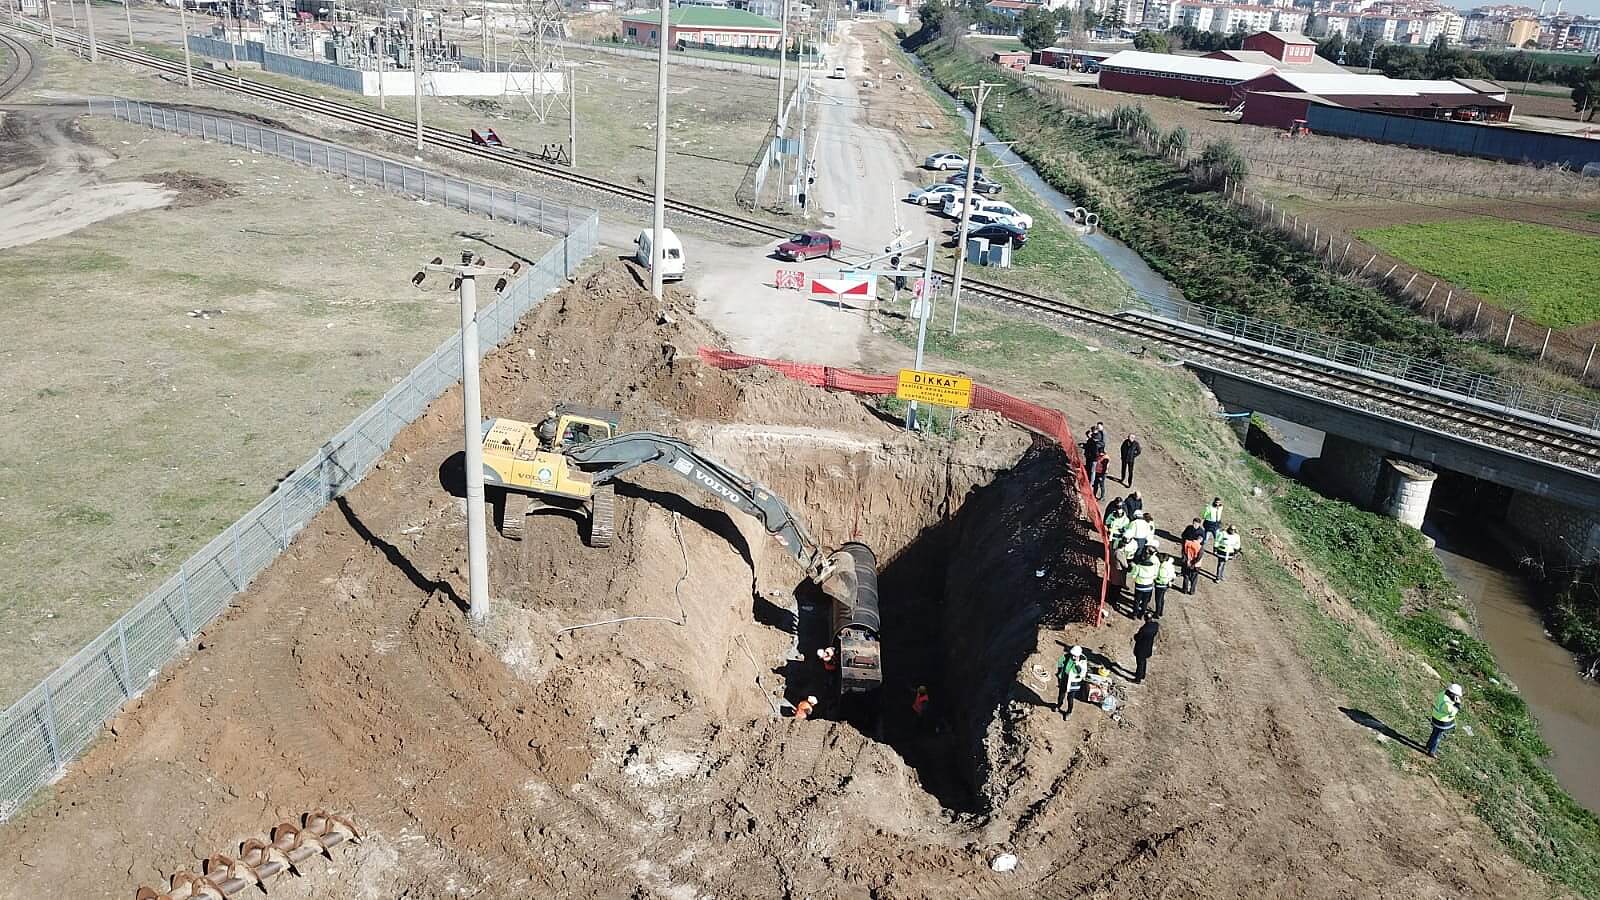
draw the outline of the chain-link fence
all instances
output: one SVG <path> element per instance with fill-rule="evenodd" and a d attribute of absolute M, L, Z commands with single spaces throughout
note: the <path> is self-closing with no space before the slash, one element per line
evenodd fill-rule
<path fill-rule="evenodd" d="M 550 234 L 566 235 L 583 226 L 594 211 L 550 202 L 539 196 L 495 187 L 315 140 L 289 132 L 228 118 L 118 98 L 90 99 L 89 112 L 161 130 L 239 146 L 317 168 L 330 173 L 377 184 L 389 191 L 417 197 L 476 214 L 531 227 Z"/>
<path fill-rule="evenodd" d="M 12 816 L 37 789 L 52 781 L 93 741 L 108 718 L 155 681 L 159 671 L 263 571 L 325 505 L 357 484 L 388 448 L 393 438 L 461 377 L 459 331 L 279 484 L 273 493 L 178 567 L 178 571 L 0 716 L 0 822 Z M 598 218 L 592 212 L 499 298 L 479 312 L 481 356 L 506 338 L 519 318 L 562 283 L 598 243 Z"/>

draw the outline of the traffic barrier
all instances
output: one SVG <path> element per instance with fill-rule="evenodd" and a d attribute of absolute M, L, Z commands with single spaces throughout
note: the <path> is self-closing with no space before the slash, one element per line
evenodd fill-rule
<path fill-rule="evenodd" d="M 1100 536 L 1102 557 L 1099 598 L 1090 620 L 1097 626 L 1103 622 L 1111 566 L 1109 540 L 1100 507 L 1093 493 L 1082 454 L 1063 413 L 976 383 L 972 390 L 971 408 L 996 412 L 1014 423 L 1055 441 L 1067 456 L 1073 470 L 1074 480 L 1082 507 Z M 759 366 L 769 368 L 792 379 L 818 387 L 860 394 L 885 396 L 897 393 L 897 375 L 867 373 L 830 366 L 748 356 L 725 350 L 703 347 L 697 352 L 702 361 L 718 369 L 731 370 Z"/>

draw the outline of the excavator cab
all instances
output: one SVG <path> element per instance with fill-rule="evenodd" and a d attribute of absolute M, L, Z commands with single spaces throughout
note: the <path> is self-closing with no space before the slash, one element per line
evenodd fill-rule
<path fill-rule="evenodd" d="M 564 404 L 556 406 L 537 425 L 504 418 L 490 419 L 483 425 L 483 464 L 485 487 L 501 496 L 497 508 L 501 534 L 513 540 L 522 540 L 526 516 L 541 509 L 556 508 L 579 512 L 589 520 L 589 545 L 608 547 L 613 531 L 614 492 L 610 484 L 595 486 L 588 473 L 571 464 L 562 451 L 574 446 L 606 440 L 616 436 L 620 422 L 616 412 L 595 407 Z"/>

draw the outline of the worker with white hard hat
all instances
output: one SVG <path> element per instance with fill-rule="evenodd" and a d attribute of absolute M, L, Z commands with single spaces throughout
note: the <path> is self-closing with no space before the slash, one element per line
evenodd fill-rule
<path fill-rule="evenodd" d="M 1071 714 L 1074 699 L 1080 691 L 1088 672 L 1088 663 L 1081 646 L 1074 645 L 1060 657 L 1055 671 L 1058 684 L 1058 695 L 1056 707 L 1061 713 L 1064 719 Z"/>
<path fill-rule="evenodd" d="M 1432 732 L 1426 748 L 1430 757 L 1437 757 L 1440 744 L 1444 736 L 1455 729 L 1457 720 L 1463 700 L 1463 689 L 1461 685 L 1453 683 L 1438 694 L 1432 709 Z"/>

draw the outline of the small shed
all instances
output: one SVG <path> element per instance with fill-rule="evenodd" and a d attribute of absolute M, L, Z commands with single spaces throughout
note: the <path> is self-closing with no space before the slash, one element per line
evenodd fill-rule
<path fill-rule="evenodd" d="M 1026 51 L 997 51 L 991 55 L 990 61 L 1003 67 L 1019 71 L 1025 71 L 1029 63 L 1030 53 Z"/>

